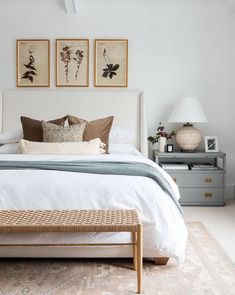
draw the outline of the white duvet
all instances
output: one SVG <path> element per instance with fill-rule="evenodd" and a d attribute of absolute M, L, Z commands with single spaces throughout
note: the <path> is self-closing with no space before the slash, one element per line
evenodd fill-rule
<path fill-rule="evenodd" d="M 183 261 L 187 239 L 187 231 L 181 214 L 170 197 L 166 194 L 154 180 L 145 177 L 112 175 L 103 175 L 54 171 L 30 170 L 0 170 L 0 209 L 106 209 L 110 208 L 125 209 L 135 208 L 140 212 L 143 224 L 144 240 L 144 256 L 148 257 L 165 256 L 173 257 L 179 261 Z M 0 242 L 16 243 L 24 242 L 36 243 L 40 241 L 61 243 L 70 242 L 96 243 L 101 242 L 105 243 L 112 242 L 126 242 L 130 235 L 124 233 L 116 234 L 99 233 L 83 234 L 59 233 L 57 234 L 0 234 Z M 141 156 L 121 155 L 79 156 L 39 156 L 17 155 L 0 155 L 0 160 L 12 160 L 16 161 L 27 160 L 56 160 L 60 161 L 67 160 L 90 160 L 94 161 L 98 160 L 107 161 L 135 161 L 147 163 L 152 166 L 161 171 L 164 176 L 171 185 L 178 199 L 179 197 L 179 192 L 176 185 L 169 175 L 153 162 Z"/>

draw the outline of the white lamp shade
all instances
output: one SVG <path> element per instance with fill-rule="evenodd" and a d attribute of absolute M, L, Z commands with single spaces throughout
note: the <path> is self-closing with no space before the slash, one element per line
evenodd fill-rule
<path fill-rule="evenodd" d="M 196 122 L 208 122 L 207 118 L 198 99 L 194 97 L 185 97 L 180 99 L 179 99 L 174 106 L 174 107 L 169 117 L 168 122 L 176 122 L 174 123 L 180 122 L 187 123 L 187 122 L 191 123 Z"/>

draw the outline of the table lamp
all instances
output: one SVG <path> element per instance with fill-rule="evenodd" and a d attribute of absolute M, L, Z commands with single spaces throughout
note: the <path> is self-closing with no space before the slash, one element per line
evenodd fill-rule
<path fill-rule="evenodd" d="M 199 130 L 194 127 L 191 123 L 199 123 L 208 122 L 207 118 L 198 99 L 194 97 L 185 97 L 178 100 L 175 105 L 169 117 L 168 122 L 181 123 L 179 122 L 186 123 L 181 128 L 176 131 L 176 137 L 175 135 L 176 144 L 180 147 L 183 152 L 195 152 L 201 141 L 201 134 Z"/>

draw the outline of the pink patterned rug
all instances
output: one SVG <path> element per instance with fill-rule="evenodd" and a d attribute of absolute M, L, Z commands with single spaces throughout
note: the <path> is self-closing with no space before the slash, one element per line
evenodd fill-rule
<path fill-rule="evenodd" d="M 92 294 L 97 295 L 126 295 L 135 294 L 136 288 L 136 273 L 130 269 L 132 266 L 132 260 L 102 259 L 73 259 L 69 260 L 49 259 L 41 260 L 37 259 L 29 260 L 5 260 L 0 261 L 0 295 L 88 295 Z M 189 232 L 189 240 L 187 248 L 186 258 L 186 262 L 177 267 L 172 260 L 167 266 L 155 266 L 152 262 L 148 261 L 144 262 L 143 279 L 143 295 L 235 295 L 235 266 L 200 222 L 192 222 L 187 224 Z"/>

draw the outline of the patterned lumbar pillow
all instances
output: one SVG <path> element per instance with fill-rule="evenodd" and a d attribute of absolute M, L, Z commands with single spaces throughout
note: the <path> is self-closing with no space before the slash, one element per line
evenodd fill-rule
<path fill-rule="evenodd" d="M 43 142 L 75 142 L 82 141 L 83 139 L 83 135 L 85 128 L 86 124 L 85 122 L 75 125 L 68 126 L 64 127 L 43 121 L 42 120 L 43 138 Z"/>

